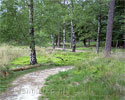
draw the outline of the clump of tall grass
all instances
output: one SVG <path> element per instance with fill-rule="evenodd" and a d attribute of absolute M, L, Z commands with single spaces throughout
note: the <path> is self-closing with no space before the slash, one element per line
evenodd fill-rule
<path fill-rule="evenodd" d="M 9 62 L 10 62 L 14 59 L 21 57 L 29 57 L 30 55 L 30 48 L 27 46 L 15 46 L 4 44 L 0 46 L 0 66 L 5 66 L 9 64 Z M 48 50 L 43 47 L 40 47 L 36 46 L 36 50 L 37 56 L 42 56 L 43 58 L 43 56 L 47 58 L 50 58 L 50 54 Z"/>
<path fill-rule="evenodd" d="M 50 58 L 50 52 L 52 51 L 50 51 L 44 47 L 35 46 L 37 47 L 36 48 L 37 55 L 43 56 L 49 58 Z"/>
<path fill-rule="evenodd" d="M 1 47 L 0 45 L 0 66 L 5 66 L 13 59 L 21 56 L 25 56 L 28 55 L 29 49 L 27 48 L 21 48 L 13 46 L 6 45 L 2 45 Z"/>
<path fill-rule="evenodd" d="M 118 59 L 125 59 L 125 52 L 124 51 L 122 52 L 117 51 L 119 52 L 113 52 L 111 56 Z"/>

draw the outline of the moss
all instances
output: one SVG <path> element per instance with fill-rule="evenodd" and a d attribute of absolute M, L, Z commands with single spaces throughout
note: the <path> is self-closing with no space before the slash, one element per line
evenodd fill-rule
<path fill-rule="evenodd" d="M 89 53 L 79 53 L 65 52 L 57 52 L 53 54 L 52 53 L 49 57 L 42 55 L 44 56 L 37 56 L 37 59 L 38 63 L 41 63 L 39 64 L 44 63 L 48 63 L 53 62 L 53 65 L 57 66 L 72 65 L 73 65 L 77 62 L 83 60 L 81 61 L 89 59 L 89 56 L 87 56 L 91 54 Z M 27 56 L 23 56 L 25 57 L 19 57 L 11 61 L 9 64 L 13 65 L 13 67 L 19 65 L 26 65 L 30 64 L 30 58 Z"/>
<path fill-rule="evenodd" d="M 30 58 L 27 56 L 23 56 L 25 57 L 20 57 L 15 59 L 10 62 L 10 64 L 15 65 L 26 65 L 30 64 Z M 38 56 L 37 59 L 38 63 L 47 63 L 51 61 L 46 57 L 44 56 Z"/>

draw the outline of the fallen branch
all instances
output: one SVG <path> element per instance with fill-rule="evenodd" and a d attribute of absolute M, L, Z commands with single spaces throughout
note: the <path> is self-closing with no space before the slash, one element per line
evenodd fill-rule
<path fill-rule="evenodd" d="M 14 69 L 10 70 L 16 72 L 17 71 L 21 71 L 31 69 L 36 68 L 42 66 L 48 66 L 53 64 L 54 63 L 50 63 L 46 64 L 41 64 L 31 65 L 27 65 L 27 66 Z"/>

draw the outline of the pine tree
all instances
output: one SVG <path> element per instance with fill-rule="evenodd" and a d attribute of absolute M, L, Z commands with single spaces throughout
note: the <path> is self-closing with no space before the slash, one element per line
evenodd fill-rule
<path fill-rule="evenodd" d="M 110 55 L 111 48 L 112 36 L 113 23 L 114 11 L 115 4 L 115 0 L 110 0 L 110 6 L 109 4 L 110 9 L 109 7 L 108 20 L 107 30 L 106 37 L 105 50 L 104 52 L 105 56 L 105 57 L 109 57 Z"/>

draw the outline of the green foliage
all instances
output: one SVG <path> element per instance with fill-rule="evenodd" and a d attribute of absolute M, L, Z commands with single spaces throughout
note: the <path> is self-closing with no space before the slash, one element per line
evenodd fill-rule
<path fill-rule="evenodd" d="M 30 58 L 26 56 L 27 57 L 21 57 L 17 58 L 10 62 L 10 64 L 15 65 L 26 65 L 30 64 Z M 39 56 L 37 57 L 38 63 L 49 63 L 50 61 L 48 60 L 50 59 L 43 56 Z"/>
<path fill-rule="evenodd" d="M 76 39 L 78 40 L 89 39 L 96 39 L 98 27 L 98 17 L 101 13 L 101 21 L 102 19 L 101 25 L 101 29 L 100 40 L 103 41 L 105 40 L 105 35 L 106 31 L 107 21 L 108 6 L 109 0 L 67 0 L 65 6 L 63 0 L 34 0 L 34 18 L 35 38 L 36 44 L 41 45 L 46 45 L 46 43 L 51 41 L 50 36 L 50 35 L 54 34 L 57 39 L 57 35 L 59 32 L 59 26 L 61 26 L 61 31 L 60 29 L 61 37 L 62 37 L 64 19 L 66 23 L 66 41 L 70 41 L 71 26 L 70 25 L 71 19 L 72 21 L 74 26 L 74 30 L 76 35 Z M 6 42 L 11 41 L 15 42 L 19 44 L 29 44 L 29 22 L 28 5 L 28 1 L 22 0 L 2 0 L 0 3 L 0 37 L 0 42 Z M 117 1 L 116 2 L 115 12 L 114 23 L 114 31 L 113 38 L 114 44 L 116 44 L 116 40 L 120 41 L 119 46 L 122 46 L 124 41 L 123 37 L 124 29 L 124 2 L 123 0 L 119 0 Z"/>
<path fill-rule="evenodd" d="M 53 65 L 57 66 L 72 65 L 73 65 L 78 61 L 86 59 L 87 60 L 89 55 L 91 54 L 86 52 L 84 53 L 79 53 L 65 52 L 57 52 L 55 53 L 50 55 L 50 57 L 44 56 L 45 55 L 41 56 L 37 56 L 38 63 L 42 64 L 43 63 L 53 63 Z M 30 58 L 26 56 L 24 57 L 20 57 L 15 59 L 10 62 L 10 64 L 15 66 L 18 65 L 25 65 L 29 64 L 30 60 Z"/>
<path fill-rule="evenodd" d="M 84 61 L 80 61 L 76 64 L 76 68 L 66 72 L 60 72 L 59 74 L 52 76 L 50 76 L 47 80 L 46 85 L 42 90 L 45 95 L 43 98 L 42 96 L 40 100 L 44 100 L 46 97 L 51 100 L 59 99 L 64 100 L 68 99 L 69 100 L 107 100 L 105 99 L 111 100 L 115 100 L 122 99 L 124 96 L 124 89 L 121 87 L 124 87 L 125 83 L 124 76 L 125 67 L 124 69 L 125 64 L 123 60 L 111 59 L 112 58 L 106 59 L 101 57 L 97 57 L 85 62 Z"/>
<path fill-rule="evenodd" d="M 26 37 L 28 37 L 27 32 L 28 34 L 28 12 L 27 14 L 28 9 L 23 5 L 24 3 L 19 0 L 20 1 L 14 0 L 3 0 L 2 2 L 1 0 L 0 13 L 0 29 L 1 33 L 0 42 L 17 41 L 15 42 L 21 43 L 19 42 L 23 43 L 25 42 L 25 43 L 29 42 L 25 40 L 29 39 Z M 22 41 L 23 39 L 23 42 Z"/>
<path fill-rule="evenodd" d="M 106 23 L 106 19 L 105 19 L 107 11 L 107 7 L 105 7 L 105 4 L 107 4 L 107 1 L 101 0 L 94 0 L 96 1 L 90 0 L 86 0 L 84 1 L 80 1 L 75 5 L 74 14 L 74 22 L 76 23 L 75 27 L 76 26 L 75 30 L 77 34 L 77 38 L 80 40 L 87 39 L 96 39 L 98 27 L 98 17 L 101 13 L 102 19 L 102 23 L 101 28 L 104 28 L 104 29 L 101 30 L 101 35 L 103 35 L 103 37 L 106 32 L 102 32 L 107 29 L 105 28 L 104 27 L 106 26 L 105 21 Z M 103 40 L 102 38 L 101 40 Z"/>
<path fill-rule="evenodd" d="M 54 55 L 51 56 L 54 58 L 52 58 L 55 65 L 61 66 L 64 65 L 73 65 L 78 61 L 83 60 L 88 58 L 86 57 L 90 54 L 86 53 L 79 53 L 65 52 L 61 52 L 63 53 L 58 53 Z"/>
<path fill-rule="evenodd" d="M 113 42 L 115 42 L 115 44 L 118 39 L 119 43 L 118 46 L 123 45 L 121 44 L 125 44 L 123 43 L 124 39 L 124 34 L 125 28 L 124 23 L 125 25 L 124 17 L 125 19 L 124 7 L 125 9 L 124 5 L 124 1 L 122 0 L 118 0 L 116 1 L 115 12 L 114 21 L 113 34 Z"/>

